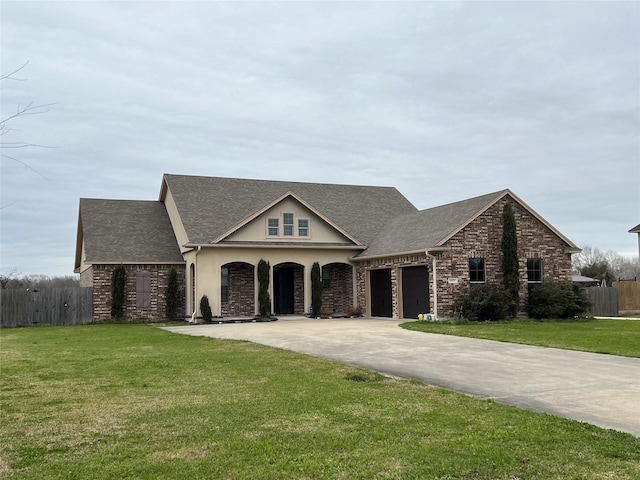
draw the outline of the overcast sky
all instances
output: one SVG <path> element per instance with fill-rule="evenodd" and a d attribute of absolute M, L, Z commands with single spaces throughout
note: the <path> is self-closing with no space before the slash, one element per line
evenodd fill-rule
<path fill-rule="evenodd" d="M 29 64 L 12 79 L 1 82 L 3 120 L 21 105 L 53 104 L 46 113 L 21 117 L 9 123 L 13 130 L 2 137 L 4 156 L 1 165 L 1 271 L 16 268 L 21 274 L 72 275 L 80 197 L 157 200 L 163 173 L 393 186 L 421 209 L 509 188 L 575 243 L 637 256 L 637 236 L 627 231 L 640 222 L 640 2 L 344 2 L 17 2 L 1 1 L 1 73 Z M 9 150 L 9 143 L 28 142 L 42 146 Z"/>

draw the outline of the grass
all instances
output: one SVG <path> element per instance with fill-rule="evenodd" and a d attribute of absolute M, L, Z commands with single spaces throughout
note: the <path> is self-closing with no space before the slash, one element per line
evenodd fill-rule
<path fill-rule="evenodd" d="M 392 380 L 369 371 L 308 356 L 249 343 L 177 335 L 146 325 L 92 325 L 71 327 L 41 327 L 0 331 L 0 477 L 22 479 L 257 479 L 440 479 L 444 480 L 635 479 L 640 475 L 640 437 L 461 395 L 413 381 Z"/>
<path fill-rule="evenodd" d="M 408 322 L 400 325 L 406 329 L 431 333 L 445 334 L 541 346 L 634 357 L 640 357 L 640 321 L 626 320 L 592 319 L 540 321 L 526 319 L 500 322 Z"/>

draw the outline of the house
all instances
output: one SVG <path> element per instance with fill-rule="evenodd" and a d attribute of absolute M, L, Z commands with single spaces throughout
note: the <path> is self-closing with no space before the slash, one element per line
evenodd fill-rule
<path fill-rule="evenodd" d="M 315 261 L 322 267 L 323 306 L 339 314 L 359 306 L 367 316 L 415 318 L 421 313 L 432 313 L 439 317 L 453 317 L 456 298 L 475 283 L 501 281 L 500 263 L 503 207 L 508 203 L 513 204 L 517 226 L 521 281 L 521 306 L 524 311 L 528 288 L 543 281 L 571 281 L 571 254 L 581 250 L 508 189 L 420 211 L 394 187 L 360 186 L 164 174 L 158 201 L 80 199 L 74 271 L 80 274 L 81 285 L 94 288 L 94 316 L 99 319 L 109 318 L 111 274 L 117 264 L 127 267 L 126 317 L 156 320 L 164 317 L 164 291 L 169 270 L 175 268 L 184 293 L 184 315 L 199 314 L 199 300 L 206 294 L 216 317 L 253 317 L 258 311 L 257 265 L 262 258 L 270 263 L 270 294 L 273 314 L 307 314 L 311 300 L 310 270 Z"/>
<path fill-rule="evenodd" d="M 629 233 L 637 233 L 638 237 L 638 253 L 640 258 L 640 224 L 637 225 L 637 226 L 629 230 Z"/>

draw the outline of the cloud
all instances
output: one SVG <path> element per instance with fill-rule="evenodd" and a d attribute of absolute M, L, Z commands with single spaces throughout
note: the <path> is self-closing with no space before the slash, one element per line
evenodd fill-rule
<path fill-rule="evenodd" d="M 10 139 L 56 147 L 20 150 L 18 159 L 43 173 L 45 179 L 16 162 L 2 160 L 2 210 L 2 265 L 15 265 L 25 273 L 67 274 L 72 269 L 78 199 L 82 197 L 156 199 L 163 172 L 395 186 L 420 209 L 505 188 L 510 188 L 576 243 L 626 252 L 637 251 L 636 239 L 626 231 L 640 221 L 640 39 L 637 34 L 640 5 L 630 2 L 458 2 L 295 3 L 263 2 L 4 2 L 2 20 L 3 68 L 30 62 L 23 75 L 29 80 L 2 86 L 2 111 L 27 102 L 57 103 L 48 113 L 20 119 Z"/>

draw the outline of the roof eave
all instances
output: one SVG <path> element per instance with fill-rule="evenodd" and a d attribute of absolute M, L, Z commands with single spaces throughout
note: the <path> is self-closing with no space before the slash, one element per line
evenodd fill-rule
<path fill-rule="evenodd" d="M 401 256 L 421 254 L 426 254 L 426 252 L 442 252 L 451 250 L 450 246 L 434 246 L 430 247 L 426 247 L 421 249 L 399 252 L 391 252 L 373 255 L 365 256 L 352 257 L 352 261 L 362 261 Z"/>

